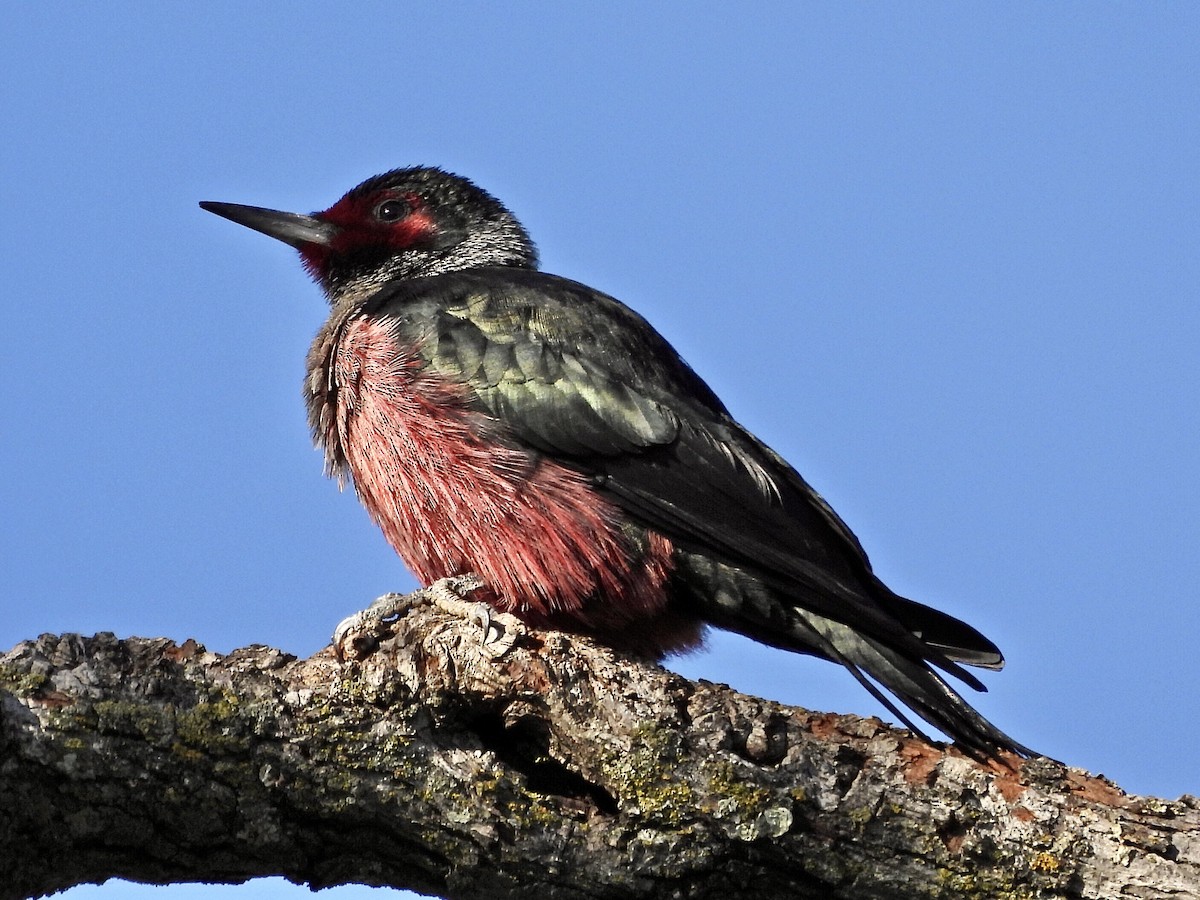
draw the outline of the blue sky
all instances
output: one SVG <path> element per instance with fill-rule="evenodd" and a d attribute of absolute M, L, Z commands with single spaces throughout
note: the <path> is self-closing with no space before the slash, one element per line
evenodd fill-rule
<path fill-rule="evenodd" d="M 758 4 L 363 4 L 328 7 L 211 3 L 193 8 L 147 4 L 117 17 L 108 7 L 13 6 L 0 37 L 0 233 L 4 249 L 6 423 L 0 437 L 0 648 L 49 630 L 194 637 L 217 651 L 261 641 L 303 655 L 322 647 L 336 621 L 382 592 L 414 585 L 353 498 L 322 478 L 299 398 L 304 353 L 326 310 L 290 249 L 199 211 L 198 199 L 227 200 L 301 211 L 323 208 L 364 177 L 399 165 L 438 164 L 471 177 L 506 201 L 538 240 L 545 268 L 613 293 L 654 321 L 751 429 L 791 460 L 845 517 L 893 588 L 967 619 L 998 642 L 1010 661 L 977 706 L 1020 741 L 1138 791 L 1171 797 L 1198 790 L 1200 431 L 1196 418 L 1200 212 L 1200 8 L 1189 4 Z M 876 714 L 874 702 L 839 669 L 716 635 L 708 651 L 673 663 L 680 671 L 809 708 Z M 184 898 L 192 889 L 109 885 L 67 896 Z M 227 890 L 229 897 L 300 896 L 301 889 L 273 881 Z"/>

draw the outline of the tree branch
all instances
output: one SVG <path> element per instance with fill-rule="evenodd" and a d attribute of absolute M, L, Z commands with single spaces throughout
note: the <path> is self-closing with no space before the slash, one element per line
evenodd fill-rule
<path fill-rule="evenodd" d="M 143 882 L 239 881 L 271 874 L 316 887 L 352 882 L 408 888 L 452 898 L 886 897 L 1158 897 L 1200 895 L 1200 803 L 1192 797 L 1173 802 L 1128 796 L 1106 781 L 1043 759 L 985 766 L 870 719 L 807 712 L 688 680 L 569 635 L 537 632 L 498 662 L 481 653 L 477 627 L 421 607 L 395 623 L 392 637 L 366 660 L 343 667 L 327 650 L 303 661 L 258 645 L 220 657 L 192 641 L 44 635 L 0 657 L 0 900 L 26 897 L 117 876 Z"/>

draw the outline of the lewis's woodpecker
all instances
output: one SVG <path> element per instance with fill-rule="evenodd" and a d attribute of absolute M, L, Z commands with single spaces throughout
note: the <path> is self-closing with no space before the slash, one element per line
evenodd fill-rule
<path fill-rule="evenodd" d="M 873 572 L 859 541 L 833 510 L 787 462 L 734 420 L 720 400 L 648 322 L 621 302 L 588 286 L 537 270 L 537 253 L 526 231 L 504 205 L 471 182 L 436 168 L 415 166 L 369 178 L 321 213 L 302 215 L 227 203 L 202 203 L 202 208 L 292 245 L 333 308 L 310 350 L 304 391 L 312 430 L 331 474 L 352 480 L 358 496 L 395 550 L 422 581 L 475 572 L 486 585 L 479 592 L 490 607 L 533 625 L 589 633 L 606 642 L 653 658 L 695 647 L 707 622 L 768 644 L 841 663 L 910 728 L 911 724 L 881 687 L 974 754 L 1030 753 L 977 713 L 934 669 L 984 689 L 961 664 L 999 669 L 1004 659 L 994 644 L 967 623 L 892 592 Z"/>

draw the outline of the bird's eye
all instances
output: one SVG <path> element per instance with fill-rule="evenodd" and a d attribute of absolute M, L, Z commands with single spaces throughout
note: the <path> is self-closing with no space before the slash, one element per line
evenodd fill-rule
<path fill-rule="evenodd" d="M 392 199 L 384 201 L 377 206 L 375 210 L 375 215 L 377 219 L 383 222 L 395 222 L 401 220 L 410 213 L 411 209 L 408 203 L 402 200 Z"/>

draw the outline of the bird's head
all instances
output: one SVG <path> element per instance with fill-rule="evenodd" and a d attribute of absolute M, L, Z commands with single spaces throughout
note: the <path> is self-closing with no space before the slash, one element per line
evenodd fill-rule
<path fill-rule="evenodd" d="M 389 281 L 486 266 L 537 267 L 537 253 L 525 229 L 497 199 L 468 180 L 436 168 L 416 167 L 390 171 L 359 184 L 326 210 L 306 215 L 229 203 L 201 201 L 202 208 L 287 243 L 297 249 L 307 270 L 321 286 L 332 303 L 347 295 L 373 290 Z"/>

